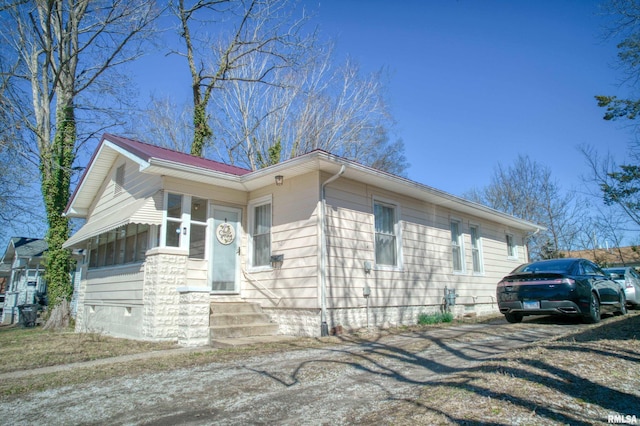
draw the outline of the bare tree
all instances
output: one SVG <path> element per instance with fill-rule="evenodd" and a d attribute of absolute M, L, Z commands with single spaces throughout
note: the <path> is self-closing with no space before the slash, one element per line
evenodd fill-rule
<path fill-rule="evenodd" d="M 32 194 L 40 192 L 32 183 L 38 179 L 37 173 L 31 168 L 19 139 L 23 126 L 21 118 L 23 105 L 28 103 L 28 96 L 15 85 L 13 80 L 7 77 L 15 72 L 17 64 L 4 58 L 4 53 L 0 48 L 0 163 L 6 166 L 0 168 L 0 219 L 5 224 L 0 231 L 0 242 L 12 236 L 37 236 L 44 235 L 44 217 L 42 203 Z"/>
<path fill-rule="evenodd" d="M 193 108 L 187 103 L 181 103 L 175 99 L 167 96 L 161 97 L 152 96 L 147 107 L 140 114 L 140 118 L 129 123 L 127 132 L 140 140 L 144 140 L 159 146 L 177 151 L 186 153 L 190 152 L 193 139 Z"/>
<path fill-rule="evenodd" d="M 552 180 L 550 170 L 525 156 L 520 156 L 511 167 L 506 168 L 500 164 L 496 167 L 491 183 L 487 187 L 473 190 L 465 194 L 467 198 L 520 218 L 545 226 L 548 230 L 531 236 L 526 240 L 530 258 L 546 258 L 559 256 L 560 251 L 570 249 L 576 237 L 579 217 L 575 211 L 574 196 L 570 193 L 563 194 L 558 184 Z"/>
<path fill-rule="evenodd" d="M 12 29 L 2 33 L 5 43 L 4 47 L 19 66 L 7 77 L 29 88 L 31 107 L 24 114 L 25 131 L 21 135 L 21 141 L 33 141 L 33 151 L 40 174 L 42 191 L 49 228 L 46 237 L 49 249 L 46 260 L 49 299 L 53 305 L 71 296 L 72 289 L 68 274 L 70 255 L 61 245 L 69 237 L 69 220 L 61 215 L 69 199 L 72 174 L 78 146 L 79 128 L 90 115 L 103 107 L 103 99 L 114 91 L 114 74 L 116 68 L 142 55 L 141 44 L 157 14 L 154 1 L 149 0 L 51 0 L 47 1 L 23 1 L 3 4 L 1 17 L 4 27 Z M 92 90 L 100 90 L 102 97 L 92 97 Z"/>
<path fill-rule="evenodd" d="M 204 148 L 208 146 L 207 156 L 254 170 L 317 149 L 322 149 L 395 174 L 403 174 L 407 168 L 403 142 L 392 138 L 393 120 L 384 98 L 383 71 L 363 76 L 357 65 L 350 61 L 339 67 L 334 66 L 332 48 L 317 44 L 313 35 L 303 37 L 301 27 L 305 19 L 294 20 L 287 14 L 283 20 L 277 13 L 290 2 L 228 0 L 224 1 L 199 1 L 188 7 L 184 1 L 177 4 L 174 11 L 181 20 L 181 36 L 185 42 L 186 52 L 180 53 L 186 58 L 191 70 L 193 97 L 193 123 L 186 125 L 182 117 L 186 109 L 166 107 L 166 101 L 153 102 L 145 130 L 138 129 L 138 133 L 153 134 L 161 144 L 182 150 L 184 134 L 173 130 L 189 128 L 194 132 L 191 154 L 204 155 Z M 220 27 L 215 36 L 201 33 L 197 38 L 192 30 L 197 22 L 205 22 L 207 29 Z M 230 22 L 224 21 L 225 14 L 231 16 Z"/>
<path fill-rule="evenodd" d="M 632 227 L 628 220 L 635 224 L 635 230 L 640 223 L 640 193 L 635 182 L 639 179 L 634 174 L 635 166 L 618 166 L 610 154 L 606 154 L 602 158 L 593 147 L 581 146 L 579 150 L 590 169 L 590 174 L 582 178 L 590 190 L 589 194 L 600 204 L 615 207 L 626 215 L 628 219 L 624 225 L 628 230 Z M 638 153 L 634 154 L 632 149 L 631 159 L 637 160 Z M 624 175 L 629 169 L 629 177 Z M 607 209 L 611 211 L 616 209 Z"/>
<path fill-rule="evenodd" d="M 184 42 L 185 52 L 176 52 L 187 58 L 192 80 L 193 104 L 193 123 L 194 135 L 191 151 L 192 155 L 203 156 L 205 147 L 214 134 L 209 124 L 208 107 L 214 90 L 219 89 L 224 82 L 240 80 L 253 83 L 274 84 L 270 77 L 278 69 L 295 65 L 297 59 L 309 46 L 313 39 L 301 36 L 302 25 L 306 20 L 305 16 L 293 18 L 291 2 L 282 0 L 200 0 L 192 2 L 178 0 L 173 9 L 180 22 L 180 35 Z M 244 68 L 248 60 L 264 61 L 267 65 L 260 74 L 240 76 L 236 71 Z M 212 29 L 217 31 L 212 35 Z"/>
<path fill-rule="evenodd" d="M 390 133 L 394 123 L 384 98 L 384 87 L 380 72 L 363 77 L 354 62 L 348 61 L 341 67 L 332 66 L 332 51 L 317 49 L 302 66 L 273 73 L 277 85 L 247 85 L 241 77 L 227 86 L 214 101 L 214 127 L 217 131 L 217 139 L 221 153 L 233 162 L 255 169 L 317 149 L 322 149 L 395 174 L 403 174 L 407 166 L 402 141 L 390 142 Z M 251 63 L 238 73 L 258 73 L 266 67 L 266 63 Z"/>

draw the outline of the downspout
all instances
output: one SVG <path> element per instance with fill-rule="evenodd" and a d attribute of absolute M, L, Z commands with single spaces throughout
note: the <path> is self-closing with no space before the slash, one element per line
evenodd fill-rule
<path fill-rule="evenodd" d="M 527 262 L 530 262 L 530 253 L 528 245 L 528 240 L 529 240 L 539 233 L 541 230 L 542 229 L 538 227 L 534 232 L 527 235 L 527 241 L 525 244 L 525 245 L 527 248 Z"/>
<path fill-rule="evenodd" d="M 326 295 L 326 270 L 327 256 L 326 231 L 326 211 L 325 188 L 328 184 L 336 180 L 345 172 L 346 166 L 342 164 L 340 171 L 325 181 L 321 187 L 321 263 L 320 267 L 321 285 L 321 336 L 328 336 L 329 334 L 327 320 Z"/>

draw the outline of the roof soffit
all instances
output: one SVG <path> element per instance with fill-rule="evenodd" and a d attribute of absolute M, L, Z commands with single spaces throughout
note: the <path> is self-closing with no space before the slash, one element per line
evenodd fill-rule
<path fill-rule="evenodd" d="M 144 159 L 126 149 L 112 143 L 105 137 L 97 155 L 93 158 L 85 177 L 68 210 L 68 216 L 81 216 L 86 215 L 96 193 L 106 178 L 118 154 L 125 156 L 138 164 L 141 172 L 168 176 L 200 182 L 238 190 L 251 191 L 273 184 L 276 175 L 284 175 L 284 180 L 312 172 L 322 171 L 333 175 L 339 172 L 342 165 L 347 165 L 343 177 L 362 182 L 393 192 L 401 194 L 459 212 L 531 232 L 545 228 L 520 219 L 399 176 L 376 170 L 358 163 L 335 156 L 324 151 L 316 151 L 243 175 L 236 175 L 185 164 L 168 159 L 152 158 Z"/>
<path fill-rule="evenodd" d="M 147 161 L 111 142 L 105 137 L 101 142 L 99 147 L 89 164 L 66 210 L 66 215 L 70 217 L 85 217 L 88 213 L 97 193 L 104 182 L 107 178 L 112 166 L 120 155 L 138 164 L 141 172 L 150 165 Z"/>

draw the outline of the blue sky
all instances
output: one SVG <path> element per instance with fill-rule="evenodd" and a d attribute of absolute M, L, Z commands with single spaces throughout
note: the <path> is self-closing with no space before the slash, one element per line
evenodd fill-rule
<path fill-rule="evenodd" d="M 497 164 L 510 165 L 522 154 L 553 170 L 552 175 L 565 190 L 582 187 L 580 176 L 590 172 L 577 146 L 590 145 L 603 154 L 609 152 L 621 163 L 633 136 L 627 122 L 605 122 L 594 98 L 598 94 L 628 95 L 618 86 L 623 76 L 616 68 L 616 41 L 602 38 L 608 17 L 602 15 L 601 1 L 587 0 L 301 0 L 314 15 L 310 24 L 319 27 L 322 37 L 335 39 L 337 59 L 341 61 L 349 56 L 358 62 L 364 72 L 374 72 L 384 68 L 389 70 L 388 100 L 397 123 L 396 136 L 403 139 L 410 167 L 407 172 L 410 179 L 459 196 L 474 187 L 487 186 Z M 183 58 L 166 54 L 166 48 L 160 45 L 157 51 L 136 64 L 134 77 L 140 85 L 139 100 L 148 99 L 151 92 L 161 97 L 173 93 L 177 105 L 189 101 L 189 73 Z"/>
<path fill-rule="evenodd" d="M 590 145 L 602 154 L 612 153 L 621 163 L 632 136 L 628 123 L 603 121 L 603 109 L 597 107 L 594 95 L 627 95 L 619 86 L 623 76 L 616 66 L 616 41 L 604 39 L 605 26 L 609 18 L 602 13 L 602 1 L 582 0 L 402 0 L 301 0 L 303 6 L 312 13 L 311 26 L 319 28 L 321 36 L 336 41 L 336 59 L 341 62 L 348 56 L 360 64 L 362 71 L 369 73 L 385 68 L 389 73 L 388 100 L 397 123 L 396 136 L 404 141 L 407 158 L 411 165 L 407 173 L 410 179 L 457 195 L 474 188 L 488 185 L 496 165 L 511 166 L 519 155 L 524 155 L 552 170 L 552 176 L 566 190 L 582 186 L 581 176 L 590 172 L 577 146 Z M 137 64 L 142 100 L 152 93 L 163 97 L 169 91 L 183 98 L 176 103 L 189 102 L 189 74 L 183 59 L 160 50 Z"/>
<path fill-rule="evenodd" d="M 511 165 L 519 155 L 525 155 L 552 170 L 552 176 L 566 189 L 581 186 L 580 176 L 589 171 L 577 147 L 584 144 L 592 146 L 602 153 L 611 152 L 621 161 L 632 136 L 627 125 L 603 121 L 603 110 L 597 107 L 594 96 L 598 94 L 625 94 L 618 86 L 622 75 L 616 68 L 616 42 L 602 38 L 607 17 L 602 15 L 601 2 L 581 0 L 566 1 L 448 0 L 421 1 L 355 0 L 305 0 L 305 4 L 316 13 L 312 22 L 319 26 L 322 35 L 336 39 L 338 57 L 343 58 L 348 55 L 360 63 L 363 71 L 374 72 L 385 66 L 391 72 L 388 97 L 397 125 L 397 136 L 403 139 L 410 166 L 408 178 L 457 195 L 475 187 L 488 185 L 496 164 Z"/>
<path fill-rule="evenodd" d="M 616 41 L 604 39 L 604 30 L 609 18 L 603 14 L 601 1 L 579 0 L 408 0 L 392 2 L 388 0 L 301 0 L 302 5 L 314 15 L 309 25 L 319 27 L 321 37 L 335 40 L 337 61 L 343 61 L 348 55 L 359 63 L 363 72 L 375 72 L 383 68 L 389 71 L 388 100 L 397 123 L 396 136 L 404 141 L 407 158 L 411 165 L 407 173 L 410 179 L 459 196 L 472 188 L 488 185 L 496 165 L 511 166 L 520 154 L 552 169 L 552 176 L 566 190 L 582 186 L 581 176 L 590 172 L 577 146 L 590 145 L 602 154 L 612 153 L 621 163 L 632 136 L 628 124 L 602 120 L 603 109 L 597 107 L 594 95 L 627 94 L 619 87 L 622 75 L 616 67 Z M 183 59 L 162 52 L 139 61 L 141 97 L 148 99 L 149 92 L 161 96 L 177 87 L 189 88 L 189 74 Z M 178 102 L 190 102 L 187 88 Z"/>

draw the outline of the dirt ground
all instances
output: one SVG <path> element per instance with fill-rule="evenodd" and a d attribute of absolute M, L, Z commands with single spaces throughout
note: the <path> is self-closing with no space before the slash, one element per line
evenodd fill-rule
<path fill-rule="evenodd" d="M 587 355 L 607 357 L 604 362 L 619 365 L 618 369 L 608 368 L 608 374 L 621 375 L 615 383 L 599 384 L 595 374 L 582 381 L 575 379 L 579 373 L 570 373 L 575 365 L 545 367 L 544 373 L 528 372 L 520 378 L 518 372 L 530 353 L 538 357 L 534 370 L 547 358 L 546 348 L 556 348 L 547 355 L 559 354 L 563 360 L 569 357 L 556 351 L 576 349 L 579 339 L 595 328 L 575 321 L 528 319 L 521 324 L 507 324 L 502 318 L 485 324 L 471 324 L 379 335 L 345 335 L 333 345 L 237 358 L 196 367 L 177 369 L 167 372 L 120 377 L 23 395 L 16 399 L 0 400 L 0 423 L 23 425 L 37 423 L 49 425 L 91 424 L 216 425 L 254 424 L 303 425 L 332 424 L 580 424 L 607 423 L 607 416 L 613 414 L 640 416 L 640 352 L 637 345 L 626 347 L 622 342 L 619 362 L 610 358 L 611 346 L 584 350 Z M 606 395 L 611 394 L 618 402 L 593 402 L 588 395 L 576 397 L 566 394 L 591 383 Z M 527 395 L 548 389 L 568 402 L 556 409 L 553 401 L 527 401 Z M 597 327 L 619 328 L 622 323 L 637 329 L 640 315 L 636 312 L 617 324 L 618 318 L 607 319 Z M 497 390 L 506 382 L 515 382 L 524 396 L 504 396 Z M 588 371 L 588 366 L 576 366 L 579 370 Z M 508 362 L 521 362 L 516 368 Z M 545 383 L 550 374 L 553 382 Z"/>

